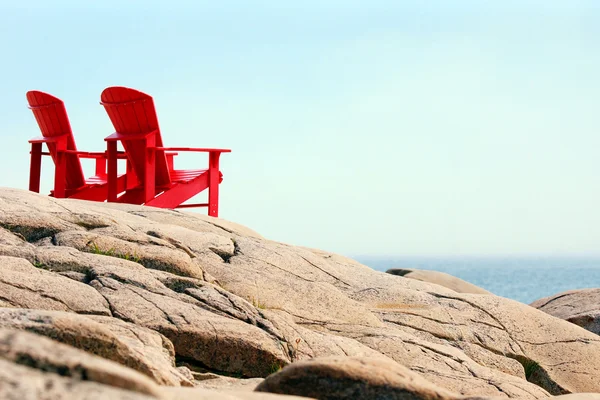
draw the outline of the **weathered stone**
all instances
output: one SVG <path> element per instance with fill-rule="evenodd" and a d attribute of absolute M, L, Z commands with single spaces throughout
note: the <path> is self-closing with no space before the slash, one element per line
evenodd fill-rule
<path fill-rule="evenodd" d="M 183 212 L 176 210 L 171 210 L 148 207 L 141 207 L 133 205 L 112 203 L 102 204 L 104 210 L 111 208 L 119 212 L 124 211 L 136 216 L 142 217 L 148 221 L 154 222 L 156 226 L 175 226 L 184 228 L 199 233 L 214 233 L 222 236 L 227 235 L 246 236 L 244 237 L 263 238 L 260 234 L 249 228 L 233 222 L 196 213 Z M 83 202 L 76 200 L 67 200 L 76 203 L 83 204 L 84 209 L 89 209 L 88 203 Z"/>
<path fill-rule="evenodd" d="M 218 279 L 228 291 L 251 298 L 252 286 L 261 287 L 258 305 L 267 310 L 272 309 L 290 316 L 295 324 L 313 330 L 351 338 L 427 376 L 439 369 L 434 376 L 434 383 L 463 394 L 496 395 L 507 394 L 513 397 L 541 398 L 548 396 L 547 392 L 525 381 L 523 369 L 514 358 L 496 356 L 492 350 L 482 349 L 487 357 L 481 356 L 479 360 L 495 360 L 483 366 L 448 344 L 457 343 L 452 336 L 442 339 L 432 336 L 436 341 L 445 339 L 445 344 L 440 351 L 430 351 L 431 343 L 415 338 L 413 329 L 407 336 L 399 336 L 398 331 L 404 328 L 390 322 L 382 314 L 411 317 L 411 303 L 420 308 L 418 297 L 432 299 L 428 308 L 436 307 L 441 301 L 427 292 L 442 296 L 458 295 L 454 291 L 435 285 L 376 272 L 353 261 L 331 254 L 300 249 L 278 243 L 237 238 L 236 253 L 226 262 L 214 262 L 210 259 L 205 259 L 206 270 Z M 433 318 L 424 330 L 436 333 L 447 328 L 442 319 Z M 439 312 L 448 319 L 448 311 L 439 306 Z M 507 370 L 520 376 L 506 375 Z M 494 368 L 502 363 L 501 372 Z M 253 282 L 253 286 L 243 285 L 248 281 Z M 478 371 L 477 375 L 472 374 L 474 369 Z M 376 321 L 371 316 L 379 316 Z"/>
<path fill-rule="evenodd" d="M 199 278 L 203 278 L 201 267 L 184 251 L 167 246 L 160 246 L 153 244 L 139 244 L 104 234 L 104 232 L 89 231 L 89 232 L 70 231 L 56 234 L 56 245 L 72 247 L 82 251 L 119 258 L 138 263 L 148 268 L 166 271 L 179 275 Z"/>
<path fill-rule="evenodd" d="M 234 390 L 241 391 L 253 391 L 263 380 L 263 378 L 254 378 L 242 379 L 217 375 L 210 373 L 195 373 L 195 387 L 205 389 L 224 391 Z"/>
<path fill-rule="evenodd" d="M 52 236 L 59 232 L 70 230 L 78 230 L 83 228 L 53 216 L 51 212 L 64 212 L 57 203 L 49 204 L 42 199 L 31 196 L 27 199 L 23 199 L 23 203 L 19 203 L 15 198 L 11 198 L 10 201 L 6 201 L 6 197 L 0 199 L 0 226 L 5 229 L 22 238 L 29 242 L 35 242 L 43 238 Z M 49 211 L 41 212 L 40 208 L 44 202 L 49 205 Z M 27 200 L 33 200 L 34 205 Z"/>
<path fill-rule="evenodd" d="M 0 190 L 0 226 L 7 226 L 0 234 L 0 253 L 14 256 L 10 262 L 0 260 L 0 305 L 109 315 L 130 324 L 162 333 L 173 342 L 178 365 L 200 370 L 261 377 L 290 362 L 324 356 L 363 356 L 389 358 L 443 389 L 469 396 L 503 396 L 517 398 L 542 398 L 554 393 L 600 390 L 600 346 L 597 336 L 524 305 L 490 295 L 459 293 L 443 286 L 377 272 L 353 260 L 319 250 L 296 247 L 263 239 L 253 231 L 218 219 L 176 211 L 121 204 L 108 204 L 56 199 L 16 190 Z M 111 332 L 125 343 L 127 334 Z"/>
<path fill-rule="evenodd" d="M 325 265 L 311 252 L 278 243 L 251 238 L 236 237 L 236 250 L 225 261 L 219 258 L 203 257 L 205 269 L 219 281 L 225 289 L 247 299 L 258 308 L 282 310 L 309 324 L 317 324 L 329 322 L 355 324 L 371 326 L 382 326 L 381 322 L 362 304 L 348 297 L 340 288 L 350 286 L 341 277 L 342 271 L 332 270 L 331 266 Z"/>
<path fill-rule="evenodd" d="M 526 371 L 530 366 L 535 366 L 536 373 L 527 374 L 527 378 L 554 394 L 595 390 L 598 385 L 590 375 L 581 373 L 574 365 L 585 365 L 592 370 L 600 371 L 600 342 L 598 338 L 570 324 L 556 319 L 518 302 L 498 297 L 456 293 L 452 295 L 437 293 L 434 289 L 427 292 L 404 291 L 400 297 L 403 301 L 380 308 L 377 312 L 383 320 L 407 332 L 424 331 L 443 341 L 452 343 L 459 348 L 463 342 L 476 344 L 486 351 L 502 355 L 520 362 Z M 380 297 L 373 299 L 365 298 L 364 301 L 379 301 Z M 562 365 L 557 359 L 570 362 Z M 412 367 L 405 360 L 402 364 Z"/>
<path fill-rule="evenodd" d="M 245 391 L 238 391 L 234 390 L 220 391 L 209 390 L 201 388 L 165 388 L 164 391 L 166 399 L 173 400 L 309 400 L 305 397 L 290 396 L 265 393 L 260 393 Z"/>
<path fill-rule="evenodd" d="M 548 297 L 540 299 L 532 303 L 531 306 L 559 318 L 566 320 L 587 330 L 596 334 L 600 335 L 600 288 L 593 288 L 591 289 L 584 289 L 567 291 Z"/>
<path fill-rule="evenodd" d="M 0 359 L 0 398 L 10 400 L 23 400 L 27 399 L 46 400 L 98 400 L 103 399 L 126 400 L 154 400 L 154 397 L 135 392 L 72 377 L 65 377 L 52 373 L 44 373 L 39 370 Z"/>
<path fill-rule="evenodd" d="M 373 358 L 361 358 L 340 357 L 336 358 L 319 358 L 308 361 L 297 362 L 268 377 L 257 387 L 256 391 L 312 397 L 325 400 L 346 399 L 360 399 L 364 400 L 379 399 L 437 399 L 459 399 L 458 395 L 437 387 L 417 374 L 398 364 L 388 360 Z"/>
<path fill-rule="evenodd" d="M 148 377 L 114 362 L 87 353 L 69 346 L 51 340 L 44 337 L 23 331 L 8 329 L 0 329 L 0 358 L 18 364 L 43 371 L 50 372 L 80 380 L 85 380 L 156 396 L 160 395 L 160 391 L 157 385 Z"/>
<path fill-rule="evenodd" d="M 192 386 L 191 381 L 184 377 L 174 366 L 174 352 L 172 344 L 161 335 L 148 329 L 124 322 L 115 318 L 99 316 L 83 316 L 77 314 L 53 311 L 18 309 L 0 309 L 0 327 L 20 329 L 39 334 L 129 367 L 145 374 L 154 379 L 157 383 L 165 385 L 182 385 Z"/>
<path fill-rule="evenodd" d="M 277 333 L 282 339 L 286 345 L 291 358 L 295 361 L 310 359 L 315 357 L 338 356 L 357 356 L 384 357 L 382 354 L 375 350 L 362 344 L 358 341 L 350 338 L 336 335 L 326 332 L 321 332 L 309 329 L 301 325 L 296 324 L 291 316 L 285 312 L 277 310 L 261 310 L 261 316 L 268 319 Z"/>
<path fill-rule="evenodd" d="M 171 291 L 149 273 L 143 274 L 139 272 L 112 266 L 103 271 L 99 268 L 93 268 L 91 285 L 106 298 L 109 303 L 114 316 L 129 322 L 161 332 L 172 341 L 178 356 L 192 360 L 210 369 L 232 373 L 239 373 L 247 377 L 266 376 L 276 367 L 287 364 L 289 360 L 278 340 L 256 326 L 216 314 L 197 305 L 193 297 Z"/>
<path fill-rule="evenodd" d="M 15 233 L 0 227 L 0 256 L 12 256 L 26 259 L 31 262 L 34 262 L 35 246 L 27 242 L 21 234 Z"/>
<path fill-rule="evenodd" d="M 386 271 L 386 273 L 420 281 L 436 284 L 450 289 L 460 293 L 485 294 L 491 294 L 490 292 L 466 281 L 443 272 L 427 270 L 393 268 Z"/>
<path fill-rule="evenodd" d="M 448 390 L 465 395 L 490 397 L 503 395 L 512 398 L 535 399 L 548 397 L 548 392 L 520 377 L 507 374 L 476 362 L 459 349 L 445 344 L 438 344 L 419 339 L 404 331 L 391 326 L 384 330 L 360 327 L 334 326 L 326 327 L 331 331 L 353 338 L 366 346 L 376 349 L 382 354 L 426 378 L 430 382 Z"/>
<path fill-rule="evenodd" d="M 40 246 L 35 249 L 35 254 L 36 264 L 46 270 L 56 272 L 77 272 L 85 275 L 89 273 L 90 269 L 94 267 L 109 267 L 113 265 L 134 270 L 145 270 L 145 267 L 136 262 L 117 257 L 98 254 L 93 254 L 80 251 L 75 248 L 66 246 Z"/>
<path fill-rule="evenodd" d="M 89 286 L 70 279 L 33 266 L 30 262 L 20 258 L 5 256 L 0 256 L 0 307 L 35 308 L 53 310 L 68 311 L 85 314 L 110 315 L 110 311 L 107 302 L 99 293 Z"/>

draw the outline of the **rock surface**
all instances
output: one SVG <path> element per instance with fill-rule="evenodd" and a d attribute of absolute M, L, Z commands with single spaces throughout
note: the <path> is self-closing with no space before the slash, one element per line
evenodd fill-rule
<path fill-rule="evenodd" d="M 14 189 L 0 189 L 0 324 L 4 349 L 0 361 L 12 365 L 0 374 L 0 393 L 15 382 L 17 373 L 26 367 L 32 384 L 18 386 L 31 396 L 50 381 L 76 398 L 106 397 L 109 389 L 114 398 L 166 397 L 184 394 L 204 396 L 208 384 L 201 377 L 216 375 L 214 396 L 265 396 L 264 392 L 240 394 L 232 388 L 243 382 L 246 391 L 274 372 L 298 368 L 305 359 L 333 357 L 349 369 L 372 375 L 378 366 L 356 360 L 375 359 L 389 370 L 402 371 L 417 393 L 437 393 L 441 396 L 500 397 L 535 399 L 563 393 L 600 392 L 600 339 L 597 335 L 521 303 L 487 294 L 460 293 L 440 285 L 378 272 L 342 256 L 267 240 L 248 228 L 203 215 L 129 205 L 60 200 Z M 194 384 L 206 389 L 177 387 Z M 11 350 L 13 341 L 24 350 Z M 20 339 L 23 335 L 35 335 L 36 339 Z M 42 342 L 44 348 L 26 349 Z M 77 365 L 92 373 L 82 375 Z"/>
<path fill-rule="evenodd" d="M 274 393 L 289 394 L 328 400 L 343 399 L 361 399 L 365 400 L 386 399 L 392 400 L 399 399 L 458 399 L 457 395 L 435 386 L 417 374 L 392 361 L 378 358 L 335 357 L 331 358 L 316 359 L 295 363 L 270 376 L 258 386 L 256 390 Z"/>
<path fill-rule="evenodd" d="M 213 390 L 209 390 L 200 388 L 166 388 L 163 393 L 165 398 L 169 400 L 306 400 L 311 398 L 303 397 L 293 396 L 243 391 L 233 391 L 217 392 Z"/>
<path fill-rule="evenodd" d="M 160 388 L 149 378 L 133 370 L 118 364 L 73 348 L 27 332 L 2 328 L 0 332 L 0 360 L 9 361 L 16 364 L 30 367 L 47 372 L 52 372 L 62 376 L 67 376 L 77 380 L 94 382 L 115 387 L 155 396 L 160 394 Z"/>
<path fill-rule="evenodd" d="M 537 300 L 530 305 L 536 308 L 556 317 L 566 320 L 600 336 L 600 288 L 594 288 L 592 289 L 584 289 L 567 291 L 548 297 Z"/>
<path fill-rule="evenodd" d="M 85 316 L 72 313 L 53 311 L 3 308 L 0 311 L 0 327 L 19 329 L 39 334 L 137 370 L 154 379 L 157 383 L 165 385 L 177 385 L 193 386 L 192 382 L 175 368 L 175 354 L 171 342 L 157 332 L 111 317 L 99 316 Z"/>
<path fill-rule="evenodd" d="M 491 294 L 490 292 L 466 281 L 443 272 L 427 270 L 393 268 L 385 271 L 390 274 L 425 282 L 433 283 L 450 289 L 456 292 L 461 293 L 484 294 Z"/>
<path fill-rule="evenodd" d="M 89 381 L 64 377 L 58 374 L 48 373 L 0 359 L 0 398 L 10 400 L 36 399 L 51 400 L 67 399 L 78 400 L 104 399 L 127 400 L 151 400 L 156 398 L 133 391 L 116 388 L 112 386 Z"/>

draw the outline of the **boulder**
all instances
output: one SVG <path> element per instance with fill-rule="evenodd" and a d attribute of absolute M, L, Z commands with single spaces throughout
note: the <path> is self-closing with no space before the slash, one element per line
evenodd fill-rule
<path fill-rule="evenodd" d="M 269 375 L 274 368 L 279 368 L 289 362 L 289 357 L 279 340 L 257 326 L 207 310 L 202 303 L 191 296 L 173 291 L 164 285 L 150 272 L 133 271 L 129 269 L 113 267 L 107 268 L 92 268 L 90 285 L 106 298 L 115 317 L 160 332 L 172 342 L 179 357 L 213 370 L 242 375 L 246 377 L 257 377 Z"/>
<path fill-rule="evenodd" d="M 32 264 L 28 261 L 22 258 L 7 256 L 0 256 L 0 307 L 28 308 L 67 311 L 85 314 L 110 315 L 108 304 L 102 295 L 87 285 L 45 270 Z"/>
<path fill-rule="evenodd" d="M 138 372 L 116 363 L 35 334 L 19 330 L 0 328 L 0 359 L 31 368 L 64 376 L 83 381 L 88 381 L 155 396 L 159 396 L 161 392 L 158 386 L 148 377 Z"/>
<path fill-rule="evenodd" d="M 82 315 L 105 328 L 98 335 L 98 348 L 93 347 L 94 323 L 52 317 L 50 323 L 25 323 L 20 329 L 32 329 L 129 366 L 139 360 L 138 368 L 151 383 L 176 384 L 179 372 L 188 382 L 208 373 L 246 378 L 265 377 L 291 363 L 323 357 L 375 358 L 427 380 L 435 392 L 475 397 L 505 397 L 535 399 L 554 394 L 600 391 L 600 342 L 598 336 L 529 306 L 488 294 L 461 293 L 438 284 L 377 272 L 349 258 L 319 250 L 298 247 L 272 241 L 236 224 L 191 213 L 122 204 L 110 204 L 56 199 L 23 191 L 1 189 L 0 198 L 0 284 L 0 306 L 5 308 L 41 310 Z M 60 324 L 81 323 L 81 337 L 63 328 Z M 108 356 L 111 337 L 120 355 Z"/>
<path fill-rule="evenodd" d="M 420 281 L 432 283 L 448 288 L 456 292 L 461 293 L 484 294 L 492 294 L 486 290 L 461 279 L 443 272 L 429 270 L 407 269 L 394 268 L 386 270 L 386 273 Z"/>
<path fill-rule="evenodd" d="M 318 358 L 308 361 L 297 362 L 268 377 L 257 387 L 255 391 L 285 394 L 289 394 L 326 400 L 359 399 L 365 400 L 388 399 L 434 399 L 438 400 L 447 399 L 457 399 L 461 396 L 437 387 L 417 374 L 393 362 L 383 359 L 371 358 L 335 357 L 333 358 Z"/>
<path fill-rule="evenodd" d="M 100 399 L 123 400 L 153 400 L 157 398 L 137 392 L 95 382 L 52 373 L 43 372 L 40 370 L 0 359 L 0 398 L 10 400 L 36 399 L 45 400 L 95 400 Z"/>
<path fill-rule="evenodd" d="M 11 400 L 31 399 L 50 400 L 94 400 L 103 399 L 126 400 L 246 400 L 300 400 L 301 398 L 293 396 L 286 396 L 263 393 L 209 390 L 198 388 L 163 388 L 153 395 L 145 394 L 135 391 L 136 387 L 126 388 L 121 388 L 88 380 L 84 377 L 78 376 L 61 375 L 59 371 L 47 371 L 14 363 L 0 358 L 0 398 Z"/>
<path fill-rule="evenodd" d="M 179 372 L 175 367 L 175 361 L 173 345 L 163 336 L 156 332 L 115 318 L 102 316 L 85 316 L 67 312 L 5 308 L 0 310 L 0 327 L 19 329 L 45 336 L 60 342 L 113 361 L 139 371 L 152 378 L 159 384 L 177 386 L 181 385 L 192 386 L 192 382 Z"/>
<path fill-rule="evenodd" d="M 253 378 L 243 379 L 217 375 L 212 373 L 194 373 L 194 378 L 196 379 L 195 386 L 196 388 L 209 389 L 223 391 L 229 391 L 233 390 L 238 391 L 247 391 L 252 392 L 263 380 L 263 378 Z"/>
<path fill-rule="evenodd" d="M 226 391 L 217 391 L 199 388 L 164 388 L 164 398 L 170 400 L 311 400 L 304 397 L 291 396 L 274 394 L 232 390 Z"/>
<path fill-rule="evenodd" d="M 590 289 L 584 289 L 567 291 L 551 296 L 537 300 L 530 305 L 553 316 L 554 316 L 568 321 L 600 336 L 600 288 L 592 288 Z"/>

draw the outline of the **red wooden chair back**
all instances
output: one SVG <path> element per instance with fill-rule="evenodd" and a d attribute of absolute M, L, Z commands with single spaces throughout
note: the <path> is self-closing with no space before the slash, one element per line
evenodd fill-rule
<path fill-rule="evenodd" d="M 66 110 L 63 101 L 49 94 L 38 91 L 29 91 L 26 95 L 29 104 L 29 108 L 32 110 L 39 127 L 44 138 L 53 138 L 58 136 L 65 135 L 66 139 L 66 150 L 77 150 Z M 85 179 L 79 158 L 76 154 L 65 154 L 66 170 L 66 189 L 77 189 L 85 185 Z M 55 163 L 58 161 L 57 144 L 53 142 L 46 142 L 51 156 Z"/>
<path fill-rule="evenodd" d="M 108 87 L 101 93 L 101 103 L 104 107 L 117 133 L 125 137 L 131 135 L 136 138 L 121 140 L 129 161 L 139 180 L 143 176 L 146 167 L 147 151 L 145 141 L 139 139 L 139 135 L 155 131 L 155 147 L 163 147 L 158 121 L 152 97 L 140 91 L 124 87 Z M 155 177 L 156 187 L 168 186 L 171 182 L 165 151 L 159 150 L 155 154 Z"/>

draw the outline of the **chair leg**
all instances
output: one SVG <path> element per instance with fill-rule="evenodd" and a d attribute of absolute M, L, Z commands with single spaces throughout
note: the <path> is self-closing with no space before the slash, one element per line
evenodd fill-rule
<path fill-rule="evenodd" d="M 67 147 L 66 138 L 65 140 L 61 140 L 56 143 L 55 181 L 54 184 L 54 198 L 66 198 L 66 155 L 65 151 Z"/>
<path fill-rule="evenodd" d="M 42 143 L 32 143 L 31 157 L 30 166 L 30 171 L 29 190 L 33 192 L 39 193 L 40 189 L 41 164 L 42 150 Z"/>
<path fill-rule="evenodd" d="M 156 188 L 155 171 L 156 171 L 155 158 L 156 152 L 154 148 L 155 146 L 155 135 L 150 135 L 146 140 L 146 158 L 145 163 L 144 176 L 142 180 L 143 184 L 144 198 L 144 203 L 146 203 L 154 198 L 156 194 Z"/>
<path fill-rule="evenodd" d="M 117 141 L 107 141 L 107 159 L 108 163 L 107 168 L 107 202 L 117 202 L 118 189 L 117 174 L 118 174 L 117 167 L 118 169 L 117 160 Z"/>
<path fill-rule="evenodd" d="M 136 188 L 140 183 L 138 178 L 129 159 L 127 159 L 126 162 L 126 190 L 128 190 Z"/>
<path fill-rule="evenodd" d="M 219 205 L 219 179 L 220 181 L 219 162 L 220 152 L 210 152 L 209 155 L 209 176 L 208 199 L 208 216 L 218 217 Z"/>

